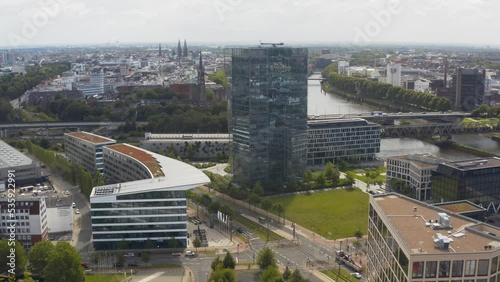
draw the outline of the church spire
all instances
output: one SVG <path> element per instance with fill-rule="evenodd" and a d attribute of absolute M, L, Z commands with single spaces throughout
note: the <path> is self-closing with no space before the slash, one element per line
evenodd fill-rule
<path fill-rule="evenodd" d="M 198 81 L 199 93 L 199 97 L 200 101 L 204 101 L 206 100 L 205 93 L 205 72 L 202 59 L 202 52 L 200 49 L 199 58 L 198 76 L 197 83 Z"/>
<path fill-rule="evenodd" d="M 185 58 L 188 57 L 188 49 L 187 45 L 186 40 L 184 40 L 184 44 L 182 56 Z"/>
<path fill-rule="evenodd" d="M 180 40 L 178 40 L 177 53 L 177 58 L 180 63 L 180 60 L 182 56 L 182 50 Z"/>

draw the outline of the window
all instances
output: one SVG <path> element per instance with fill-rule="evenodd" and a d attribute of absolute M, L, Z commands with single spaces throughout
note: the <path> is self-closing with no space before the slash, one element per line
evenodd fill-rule
<path fill-rule="evenodd" d="M 495 273 L 497 270 L 498 261 L 498 257 L 496 257 L 492 259 L 492 261 L 491 274 Z"/>
<path fill-rule="evenodd" d="M 460 277 L 462 276 L 463 268 L 463 261 L 453 261 L 452 266 L 452 277 Z"/>
<path fill-rule="evenodd" d="M 436 277 L 437 263 L 436 261 L 428 261 L 430 262 L 426 262 L 425 274 L 425 278 L 434 278 Z"/>
<path fill-rule="evenodd" d="M 484 259 L 478 261 L 478 271 L 477 275 L 480 276 L 484 276 L 488 275 L 489 261 L 490 260 Z"/>
<path fill-rule="evenodd" d="M 476 260 L 467 260 L 465 263 L 464 277 L 465 276 L 474 276 L 475 274 L 476 264 Z"/>
<path fill-rule="evenodd" d="M 422 278 L 423 276 L 423 271 L 424 263 L 422 262 L 414 262 L 412 268 L 412 278 Z"/>

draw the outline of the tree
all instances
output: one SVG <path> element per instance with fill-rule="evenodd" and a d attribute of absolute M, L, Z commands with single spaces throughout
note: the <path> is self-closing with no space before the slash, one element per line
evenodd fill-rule
<path fill-rule="evenodd" d="M 29 271 L 32 273 L 34 277 L 39 278 L 44 278 L 44 273 L 46 265 L 47 266 L 49 259 L 52 255 L 55 249 L 55 247 L 52 242 L 48 241 L 40 241 L 31 247 L 29 254 Z"/>
<path fill-rule="evenodd" d="M 262 196 L 264 192 L 264 190 L 261 182 L 259 181 L 257 181 L 254 185 L 252 191 L 252 193 L 254 193 L 258 195 L 258 196 Z"/>
<path fill-rule="evenodd" d="M 272 203 L 269 199 L 265 199 L 262 203 L 261 205 L 262 209 L 266 211 L 268 215 L 270 209 L 272 208 Z"/>
<path fill-rule="evenodd" d="M 207 208 L 209 207 L 212 202 L 212 200 L 210 196 L 206 194 L 203 194 L 201 197 L 201 201 L 202 205 L 206 207 Z"/>
<path fill-rule="evenodd" d="M 248 197 L 249 210 L 250 209 L 250 205 L 253 205 L 254 207 L 258 205 L 261 201 L 260 197 L 257 194 L 253 193 Z"/>
<path fill-rule="evenodd" d="M 363 237 L 363 232 L 358 229 L 354 234 L 355 237 L 359 239 Z"/>
<path fill-rule="evenodd" d="M 303 180 L 303 181 L 306 187 L 309 187 L 310 182 L 313 181 L 313 175 L 311 170 L 309 169 L 304 173 Z"/>
<path fill-rule="evenodd" d="M 261 270 L 264 270 L 271 266 L 277 266 L 277 262 L 275 256 L 273 252 L 269 247 L 262 249 L 258 254 L 257 262 Z"/>
<path fill-rule="evenodd" d="M 177 248 L 179 244 L 179 243 L 175 237 L 172 237 L 170 238 L 168 243 L 170 248 Z"/>
<path fill-rule="evenodd" d="M 197 237 L 193 240 L 192 244 L 193 242 L 193 245 L 196 249 L 197 252 L 197 248 L 201 247 L 201 242 L 199 238 Z"/>
<path fill-rule="evenodd" d="M 24 247 L 17 241 L 10 241 L 6 239 L 1 239 L 0 242 L 0 259 L 0 273 L 7 273 L 12 276 L 21 276 L 25 269 L 27 261 L 26 253 Z M 10 265 L 11 261 L 11 249 L 14 249 L 14 253 L 15 257 L 15 262 Z"/>
<path fill-rule="evenodd" d="M 235 260 L 229 252 L 227 252 L 223 260 L 223 266 L 224 268 L 235 269 L 236 264 Z"/>
<path fill-rule="evenodd" d="M 278 282 L 282 281 L 282 276 L 279 271 L 277 267 L 278 266 L 272 265 L 268 267 L 261 273 L 259 281 L 264 282 Z"/>
<path fill-rule="evenodd" d="M 284 271 L 282 276 L 284 281 L 288 281 L 288 280 L 292 273 L 289 269 L 288 266 L 286 266 L 285 271 Z"/>
<path fill-rule="evenodd" d="M 224 268 L 224 265 L 222 260 L 221 260 L 219 256 L 217 256 L 214 260 L 213 258 L 211 265 L 211 269 L 215 271 L 216 270 Z"/>
<path fill-rule="evenodd" d="M 288 280 L 288 281 L 293 282 L 301 282 L 308 281 L 307 279 L 303 278 L 299 270 L 297 269 L 295 269 L 292 273 Z"/>
<path fill-rule="evenodd" d="M 324 172 L 321 172 L 316 179 L 316 183 L 320 188 L 325 186 L 326 181 L 325 177 Z"/>
<path fill-rule="evenodd" d="M 275 210 L 278 214 L 278 215 L 280 218 L 282 214 L 283 216 L 283 224 L 285 224 L 285 216 L 284 218 L 285 207 L 280 203 L 278 203 L 273 205 L 273 210 Z"/>
<path fill-rule="evenodd" d="M 148 251 L 144 252 L 143 251 L 141 258 L 141 259 L 145 264 L 149 264 L 147 263 L 149 262 L 151 257 L 150 256 L 150 252 Z"/>
<path fill-rule="evenodd" d="M 333 163 L 329 162 L 328 162 L 325 168 L 324 173 L 325 171 L 325 176 L 328 180 L 332 181 L 332 180 L 334 173 L 334 167 Z"/>
<path fill-rule="evenodd" d="M 63 242 L 59 241 L 56 245 L 51 257 L 50 257 L 47 265 L 44 272 L 45 280 L 53 282 L 82 281 L 84 280 L 83 268 L 81 265 L 81 259 L 80 255 L 76 249 L 67 242 Z"/>
<path fill-rule="evenodd" d="M 346 185 L 352 187 L 354 185 L 355 181 L 355 179 L 353 175 L 350 172 L 346 174 Z"/>
<path fill-rule="evenodd" d="M 236 278 L 233 270 L 231 269 L 227 269 L 223 268 L 211 272 L 211 274 L 209 280 L 211 282 L 236 282 Z"/>

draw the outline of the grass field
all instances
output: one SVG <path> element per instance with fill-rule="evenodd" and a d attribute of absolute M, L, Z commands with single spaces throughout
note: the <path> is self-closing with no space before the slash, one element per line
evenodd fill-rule
<path fill-rule="evenodd" d="M 338 270 L 333 270 L 321 271 L 329 277 L 336 280 L 338 282 L 358 282 L 359 280 L 351 275 L 349 272 L 343 269 L 340 269 L 340 275 L 338 275 Z"/>
<path fill-rule="evenodd" d="M 285 207 L 285 215 L 288 220 L 293 221 L 302 226 L 323 236 L 328 239 L 333 239 L 349 237 L 353 237 L 355 232 L 359 229 L 363 234 L 367 234 L 368 212 L 368 203 L 369 195 L 358 189 L 336 189 L 336 190 L 278 197 L 274 197 L 270 198 L 273 204 L 280 203 Z"/>
<path fill-rule="evenodd" d="M 386 172 L 386 168 L 383 166 L 376 168 L 353 168 L 345 172 L 346 173 L 351 172 L 354 178 L 369 184 L 380 183 L 385 183 L 386 177 L 384 173 Z M 365 174 L 368 172 L 369 177 Z"/>
<path fill-rule="evenodd" d="M 85 282 L 120 282 L 124 279 L 124 275 L 86 275 L 85 278 Z"/>

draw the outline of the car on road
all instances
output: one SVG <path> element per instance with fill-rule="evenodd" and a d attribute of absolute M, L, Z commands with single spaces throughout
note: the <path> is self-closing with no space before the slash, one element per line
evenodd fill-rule
<path fill-rule="evenodd" d="M 426 112 L 422 112 L 422 114 L 426 114 Z"/>
<path fill-rule="evenodd" d="M 181 256 L 181 253 L 179 252 L 174 252 L 173 251 L 172 256 Z"/>
<path fill-rule="evenodd" d="M 131 261 L 133 262 L 128 262 L 128 266 L 139 266 L 139 263 L 136 261 Z"/>
<path fill-rule="evenodd" d="M 350 274 L 352 275 L 352 276 L 358 279 L 361 279 L 362 277 L 360 273 L 356 272 Z"/>
<path fill-rule="evenodd" d="M 73 201 L 72 206 L 72 208 L 76 208 L 76 205 Z"/>
<path fill-rule="evenodd" d="M 115 265 L 115 267 L 120 268 L 120 267 L 124 267 L 124 263 L 120 262 L 116 262 Z"/>
<path fill-rule="evenodd" d="M 196 256 L 196 253 L 191 251 L 186 251 L 186 256 L 194 256 L 192 257 Z"/>
<path fill-rule="evenodd" d="M 75 209 L 75 214 L 80 214 L 80 210 L 79 209 Z"/>
<path fill-rule="evenodd" d="M 244 231 L 245 230 L 241 227 L 239 227 L 236 229 L 238 233 L 242 234 Z"/>
<path fill-rule="evenodd" d="M 125 257 L 135 257 L 135 254 L 133 253 L 128 253 L 123 256 Z"/>
<path fill-rule="evenodd" d="M 49 240 L 52 241 L 54 241 L 56 239 L 55 236 L 49 236 Z"/>

